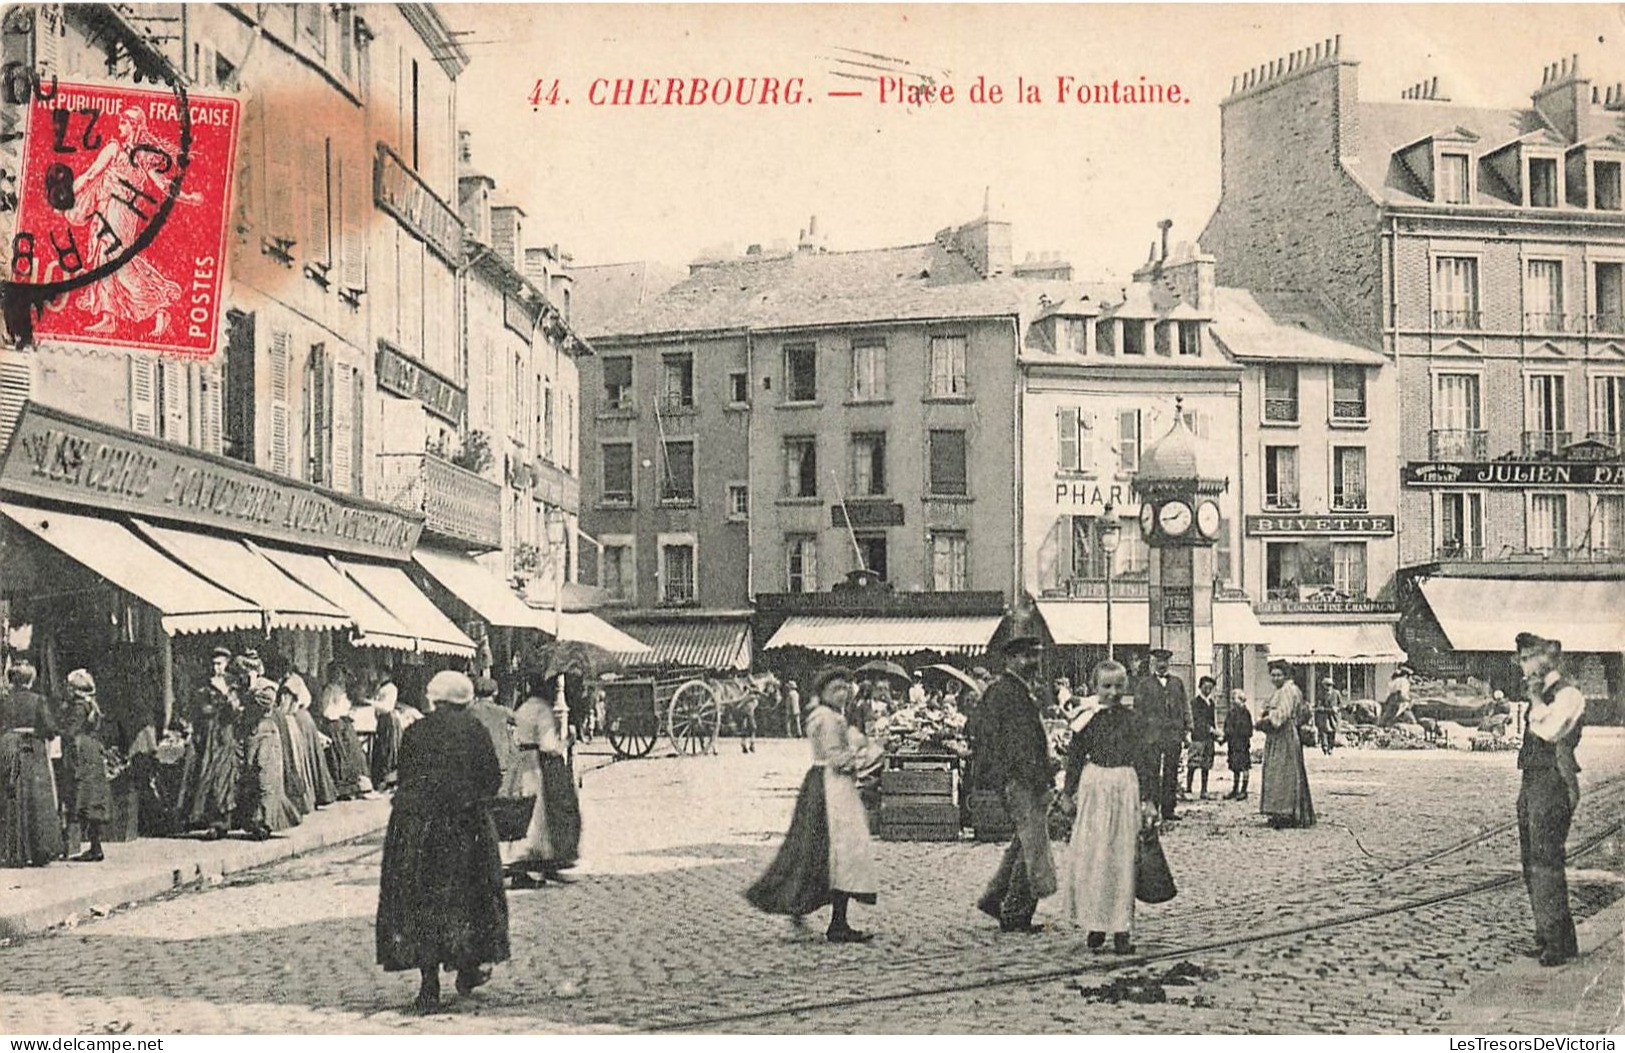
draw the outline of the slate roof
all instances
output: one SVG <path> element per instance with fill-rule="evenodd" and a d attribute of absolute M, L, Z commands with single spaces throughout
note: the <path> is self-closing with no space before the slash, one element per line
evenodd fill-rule
<path fill-rule="evenodd" d="M 784 329 L 892 320 L 1016 316 L 1035 290 L 1047 284 L 1006 277 L 981 279 L 963 257 L 934 241 L 918 245 L 846 252 L 807 252 L 769 257 L 754 257 L 705 265 L 666 292 L 601 323 L 596 329 L 599 336 Z"/>
<path fill-rule="evenodd" d="M 1382 353 L 1369 347 L 1327 304 L 1311 294 L 1255 291 L 1220 286 L 1216 291 L 1216 306 L 1210 331 L 1223 350 L 1238 360 L 1336 363 L 1381 366 L 1388 361 Z"/>
<path fill-rule="evenodd" d="M 570 266 L 566 273 L 572 278 L 572 323 L 589 338 L 604 333 L 603 324 L 660 294 L 683 279 L 682 269 L 648 261 L 636 261 L 601 265 Z"/>
<path fill-rule="evenodd" d="M 1524 140 L 1543 145 L 1572 146 L 1533 108 L 1490 108 L 1465 106 L 1445 101 L 1408 101 L 1396 102 L 1356 102 L 1357 132 L 1352 149 L 1345 151 L 1344 168 L 1377 202 L 1401 205 L 1433 204 L 1432 200 L 1419 196 L 1410 180 L 1395 178 L 1390 166 L 1399 164 L 1394 154 L 1431 137 L 1459 139 L 1461 131 L 1477 137 L 1479 148 L 1474 151 L 1479 156 L 1492 154 Z M 1589 139 L 1588 144 L 1605 145 L 1611 136 L 1625 136 L 1625 114 L 1620 116 L 1620 128 Z M 1510 202 L 1491 201 L 1487 204 L 1500 207 Z"/>

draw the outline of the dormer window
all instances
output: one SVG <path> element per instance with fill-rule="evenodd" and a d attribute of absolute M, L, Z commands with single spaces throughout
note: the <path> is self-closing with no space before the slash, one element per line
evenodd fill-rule
<path fill-rule="evenodd" d="M 1096 352 L 1105 355 L 1115 355 L 1117 348 L 1116 334 L 1118 327 L 1118 322 L 1113 319 L 1101 319 L 1096 324 Z"/>
<path fill-rule="evenodd" d="M 1199 323 L 1192 321 L 1181 321 L 1177 323 L 1178 329 L 1178 344 L 1179 354 L 1183 356 L 1199 356 L 1201 352 L 1201 331 Z"/>
<path fill-rule="evenodd" d="M 1625 201 L 1622 201 L 1622 167 L 1619 161 L 1599 161 L 1593 164 L 1593 207 L 1599 210 L 1621 211 L 1625 207 Z"/>
<path fill-rule="evenodd" d="M 1465 204 L 1469 202 L 1469 158 L 1467 154 L 1446 152 L 1440 154 L 1438 172 L 1438 200 L 1443 203 L 1456 204 Z"/>
<path fill-rule="evenodd" d="M 1142 356 L 1146 353 L 1145 342 L 1145 324 L 1143 320 L 1135 319 L 1125 319 L 1122 324 L 1122 353 L 1126 355 L 1138 355 Z"/>
<path fill-rule="evenodd" d="M 1560 200 L 1558 165 L 1557 159 L 1548 157 L 1530 157 L 1527 162 L 1527 202 L 1528 207 L 1547 208 L 1559 208 Z"/>

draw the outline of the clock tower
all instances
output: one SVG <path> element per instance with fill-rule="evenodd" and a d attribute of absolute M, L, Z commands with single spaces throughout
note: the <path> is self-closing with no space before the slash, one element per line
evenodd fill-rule
<path fill-rule="evenodd" d="M 1199 441 L 1185 421 L 1181 399 L 1176 399 L 1173 425 L 1163 437 L 1142 452 L 1134 484 L 1141 506 L 1140 526 L 1151 552 L 1149 564 L 1149 644 L 1152 649 L 1165 648 L 1171 651 L 1170 670 L 1194 692 L 1197 678 L 1212 671 L 1215 546 L 1223 526 L 1218 496 L 1228 489 L 1228 480 L 1203 469 Z"/>

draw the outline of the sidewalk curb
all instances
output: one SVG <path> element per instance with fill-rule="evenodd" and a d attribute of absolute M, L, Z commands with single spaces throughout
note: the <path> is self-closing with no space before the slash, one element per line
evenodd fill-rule
<path fill-rule="evenodd" d="M 23 897 L 39 901 L 16 910 L 0 906 L 0 940 L 36 934 L 101 909 L 142 902 L 176 889 L 219 882 L 228 876 L 368 836 L 388 826 L 389 801 L 370 801 L 346 806 L 343 812 L 323 814 L 265 842 L 229 840 L 209 842 L 188 838 L 149 839 L 106 846 L 110 858 L 103 864 L 71 864 L 56 862 L 34 871 L 0 871 L 0 883 L 9 875 L 24 874 L 57 875 L 46 893 Z M 122 867 L 116 858 L 125 844 L 173 844 L 174 850 L 169 859 Z M 110 869 L 89 873 L 91 865 Z"/>
<path fill-rule="evenodd" d="M 1482 982 L 1471 987 L 1456 1005 L 1457 1011 L 1449 1021 L 1452 1032 L 1467 1034 L 1579 1034 L 1588 1028 L 1575 1028 L 1576 997 L 1604 971 L 1625 959 L 1625 896 L 1577 924 L 1576 933 L 1580 955 L 1575 961 L 1556 968 L 1543 967 L 1531 959 L 1521 960 L 1484 978 Z M 1608 1021 L 1597 1021 L 1596 1027 L 1615 1034 L 1625 1027 L 1625 1000 L 1621 1001 Z M 1567 1000 L 1549 998 L 1550 992 L 1559 988 L 1570 993 Z M 1575 978 L 1584 976 L 1590 980 L 1576 985 Z"/>

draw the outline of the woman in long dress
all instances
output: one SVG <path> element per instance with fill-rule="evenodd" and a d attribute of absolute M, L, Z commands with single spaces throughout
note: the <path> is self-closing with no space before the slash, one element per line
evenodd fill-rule
<path fill-rule="evenodd" d="M 1064 905 L 1072 921 L 1087 931 L 1086 944 L 1092 950 L 1102 950 L 1107 932 L 1112 933 L 1114 953 L 1132 953 L 1131 935 L 1135 900 L 1136 855 L 1141 826 L 1155 820 L 1155 758 L 1144 746 L 1144 728 L 1136 711 L 1122 702 L 1127 683 L 1127 670 L 1114 660 L 1096 666 L 1096 698 L 1085 700 L 1069 747 L 1064 791 L 1076 810 L 1062 892 Z"/>
<path fill-rule="evenodd" d="M 273 834 L 299 824 L 300 816 L 286 796 L 281 721 L 276 708 L 278 690 L 276 682 L 257 676 L 250 685 L 243 711 L 243 726 L 246 730 L 243 743 L 243 759 L 238 792 L 236 826 L 255 840 L 267 840 Z"/>
<path fill-rule="evenodd" d="M 372 788 L 368 770 L 368 761 L 351 717 L 352 703 L 341 674 L 335 670 L 321 692 L 318 726 L 329 742 L 328 757 L 334 781 L 336 800 L 349 800 L 362 796 Z"/>
<path fill-rule="evenodd" d="M 1276 828 L 1306 827 L 1314 825 L 1316 818 L 1311 799 L 1299 728 L 1311 715 L 1299 689 L 1291 677 L 1291 667 L 1284 660 L 1270 662 L 1269 673 L 1274 688 L 1256 725 L 1266 733 L 1260 801 L 1260 812 L 1269 817 L 1269 824 Z"/>
<path fill-rule="evenodd" d="M 473 686 L 465 674 L 447 671 L 431 677 L 424 695 L 433 710 L 404 731 L 399 752 L 399 787 L 393 798 L 383 854 L 375 932 L 377 959 L 386 971 L 420 970 L 421 982 L 415 1005 L 421 1012 L 435 1009 L 440 999 L 439 970 L 443 965 L 457 970 L 457 991 L 465 996 L 490 978 L 484 964 L 507 960 L 510 952 L 507 909 L 496 828 L 488 806 L 501 787 L 501 774 L 489 732 L 467 709 L 473 698 Z"/>
<path fill-rule="evenodd" d="M 331 804 L 337 799 L 334 782 L 326 757 L 327 737 L 319 731 L 310 712 L 312 697 L 305 680 L 297 674 L 292 674 L 284 680 L 283 691 L 290 694 L 290 720 L 298 728 L 297 745 L 304 755 L 299 767 L 310 775 L 313 805 L 318 808 Z"/>
<path fill-rule="evenodd" d="M 399 694 L 398 688 L 387 671 L 381 674 L 376 688 L 369 700 L 376 714 L 376 729 L 374 733 L 370 763 L 370 774 L 373 790 L 382 791 L 395 785 L 399 744 L 403 728 L 396 712 Z"/>
<path fill-rule="evenodd" d="M 96 686 L 92 675 L 85 669 L 76 669 L 68 675 L 67 681 L 72 694 L 65 707 L 62 734 L 68 819 L 82 831 L 90 847 L 72 858 L 75 862 L 102 862 L 104 858 L 101 836 L 104 824 L 111 818 L 113 801 L 106 769 L 106 749 L 99 736 L 103 713 L 96 699 Z"/>
<path fill-rule="evenodd" d="M 189 728 L 179 802 L 180 827 L 184 830 L 204 828 L 206 840 L 224 837 L 235 811 L 239 768 L 236 727 L 246 684 L 241 671 L 233 669 L 233 655 L 222 646 L 213 650 L 211 678 L 197 690 L 189 716 Z"/>
<path fill-rule="evenodd" d="M 44 866 L 63 855 L 63 847 L 55 780 L 48 752 L 48 741 L 56 735 L 54 719 L 46 699 L 32 690 L 36 674 L 30 662 L 18 661 L 9 674 L 10 692 L 0 699 L 0 867 Z"/>
<path fill-rule="evenodd" d="M 573 866 L 578 857 L 581 826 L 578 800 L 565 758 L 565 742 L 553 705 L 542 697 L 544 686 L 533 682 L 525 701 L 514 714 L 514 736 L 519 751 L 515 777 L 509 781 L 513 796 L 537 798 L 524 839 L 504 845 L 503 857 L 514 888 L 535 888 L 550 880 L 566 884 L 560 872 Z"/>
<path fill-rule="evenodd" d="M 847 908 L 852 900 L 867 904 L 876 903 L 878 883 L 870 832 L 855 777 L 859 760 L 842 713 L 854 699 L 852 673 L 839 667 L 821 671 L 811 688 L 816 700 L 803 725 L 814 759 L 801 787 L 788 833 L 773 863 L 746 893 L 747 900 L 764 912 L 791 916 L 799 927 L 802 918 L 829 903 L 833 913 L 825 938 L 834 943 L 863 943 L 873 936 L 850 927 Z"/>

